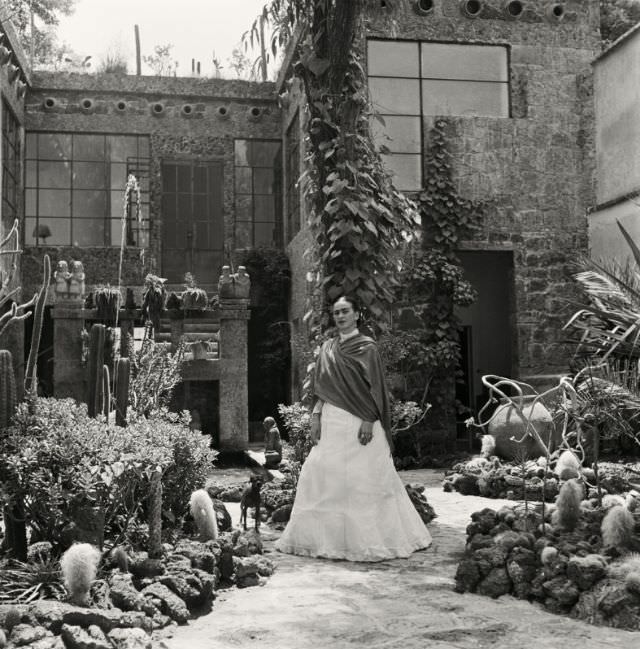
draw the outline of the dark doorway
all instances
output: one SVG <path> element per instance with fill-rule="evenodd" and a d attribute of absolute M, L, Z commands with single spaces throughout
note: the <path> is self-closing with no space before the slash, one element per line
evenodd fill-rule
<path fill-rule="evenodd" d="M 207 162 L 185 161 L 164 161 L 162 165 L 162 274 L 171 283 L 181 283 L 186 272 L 192 273 L 203 287 L 217 285 L 222 263 L 224 230 L 223 215 L 223 164 L 219 161 Z"/>
<path fill-rule="evenodd" d="M 458 389 L 458 398 L 475 415 L 486 402 L 488 396 L 481 380 L 483 375 L 491 374 L 509 377 L 513 376 L 515 335 L 513 329 L 514 299 L 513 257 L 511 252 L 477 251 L 462 251 L 459 255 L 465 274 L 479 294 L 476 302 L 468 308 L 457 309 L 457 314 L 461 321 L 462 382 Z M 458 437 L 468 435 L 462 420 L 458 427 Z"/>
<path fill-rule="evenodd" d="M 172 397 L 171 410 L 178 412 L 185 410 L 191 413 L 192 421 L 192 428 L 200 430 L 211 437 L 211 445 L 217 448 L 219 441 L 219 381 L 182 381 L 175 389 Z"/>

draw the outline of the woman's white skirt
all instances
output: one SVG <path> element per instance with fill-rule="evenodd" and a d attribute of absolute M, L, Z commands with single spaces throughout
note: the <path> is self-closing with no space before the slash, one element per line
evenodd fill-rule
<path fill-rule="evenodd" d="M 375 561 L 408 556 L 416 550 L 428 547 L 431 542 L 431 536 L 412 503 L 400 478 L 395 469 L 386 437 L 380 422 L 375 422 L 372 442 L 363 446 L 357 439 L 362 419 L 325 402 L 321 416 L 321 440 L 311 451 L 302 467 L 290 520 L 276 546 L 278 550 L 292 554 L 358 561 Z"/>

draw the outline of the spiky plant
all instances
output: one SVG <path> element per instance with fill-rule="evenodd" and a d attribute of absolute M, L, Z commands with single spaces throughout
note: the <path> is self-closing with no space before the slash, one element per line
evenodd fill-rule
<path fill-rule="evenodd" d="M 50 557 L 36 557 L 27 563 L 13 559 L 5 562 L 0 566 L 0 603 L 4 604 L 13 603 L 27 603 L 40 598 L 63 600 L 66 594 L 62 582 L 62 577 L 57 558 Z"/>

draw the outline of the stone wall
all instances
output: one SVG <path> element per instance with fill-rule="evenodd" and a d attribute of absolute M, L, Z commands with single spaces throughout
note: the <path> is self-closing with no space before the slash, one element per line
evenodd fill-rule
<path fill-rule="evenodd" d="M 26 131 L 50 131 L 148 135 L 150 139 L 150 231 L 149 246 L 142 261 L 137 248 L 128 248 L 123 284 L 139 284 L 147 272 L 160 272 L 162 226 L 160 165 L 163 159 L 222 160 L 224 167 L 224 197 L 225 249 L 234 250 L 234 138 L 280 139 L 280 113 L 275 100 L 274 84 L 218 79 L 131 76 L 111 74 L 94 75 L 36 72 L 33 76 L 33 86 L 28 94 L 26 110 Z M 49 249 L 52 259 L 81 259 L 85 264 L 88 284 L 117 281 L 118 248 L 63 248 Z M 45 249 L 32 247 L 26 254 L 33 259 L 25 270 L 26 287 L 30 288 L 34 279 L 32 268 L 37 268 Z"/>

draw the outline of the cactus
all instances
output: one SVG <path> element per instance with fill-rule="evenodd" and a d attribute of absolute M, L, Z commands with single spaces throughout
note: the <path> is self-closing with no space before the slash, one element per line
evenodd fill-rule
<path fill-rule="evenodd" d="M 5 629 L 10 633 L 14 627 L 18 625 L 21 621 L 21 613 L 19 609 L 15 606 L 10 608 L 6 611 L 4 625 Z"/>
<path fill-rule="evenodd" d="M 103 396 L 103 411 L 108 424 L 109 420 L 109 417 L 111 405 L 111 389 L 110 376 L 109 369 L 107 365 L 103 365 L 102 372 Z"/>
<path fill-rule="evenodd" d="M 115 398 L 116 424 L 122 427 L 126 427 L 127 423 L 127 414 L 130 372 L 130 362 L 129 358 L 119 358 L 116 364 L 115 387 Z"/>
<path fill-rule="evenodd" d="M 603 546 L 608 547 L 614 547 L 620 550 L 628 546 L 633 536 L 635 524 L 635 520 L 632 514 L 623 506 L 613 506 L 605 515 L 602 521 L 601 526 Z"/>
<path fill-rule="evenodd" d="M 556 503 L 556 509 L 552 515 L 552 524 L 560 526 L 569 531 L 574 530 L 578 522 L 581 510 L 580 505 L 583 494 L 583 488 L 581 483 L 574 479 L 571 479 L 564 483 L 560 490 Z"/>
<path fill-rule="evenodd" d="M 11 352 L 7 350 L 0 350 L 0 430 L 7 428 L 15 412 L 16 404 L 16 388 L 15 377 L 13 369 L 13 360 Z"/>
<path fill-rule="evenodd" d="M 554 471 L 558 475 L 560 480 L 568 480 L 574 478 L 578 478 L 580 475 L 581 467 L 581 463 L 573 452 L 569 450 L 565 450 L 558 458 Z"/>
<path fill-rule="evenodd" d="M 65 586 L 68 592 L 70 601 L 76 605 L 89 605 L 89 592 L 92 582 L 96 579 L 98 565 L 101 555 L 100 551 L 93 545 L 86 543 L 75 543 L 64 553 L 61 559 L 61 565 Z"/>
<path fill-rule="evenodd" d="M 217 538 L 218 534 L 217 521 L 215 512 L 211 498 L 205 488 L 192 492 L 189 503 L 191 512 L 199 532 L 201 541 L 213 540 Z"/>
<path fill-rule="evenodd" d="M 162 544 L 161 540 L 162 522 L 161 518 L 162 506 L 162 492 L 161 471 L 158 469 L 152 473 L 150 480 L 149 503 L 149 518 L 148 522 L 149 532 L 149 543 L 148 554 L 150 558 L 160 558 L 162 555 Z"/>
<path fill-rule="evenodd" d="M 89 417 L 95 417 L 102 411 L 103 385 L 104 346 L 106 331 L 106 327 L 101 324 L 94 324 L 91 328 L 90 334 L 88 364 L 88 389 L 87 404 Z"/>
<path fill-rule="evenodd" d="M 44 254 L 44 265 L 43 282 L 39 291 L 35 306 L 34 318 L 30 349 L 25 374 L 25 389 L 28 394 L 37 395 L 37 359 L 41 336 L 44 315 L 44 311 L 51 275 L 51 265 L 49 255 Z"/>

